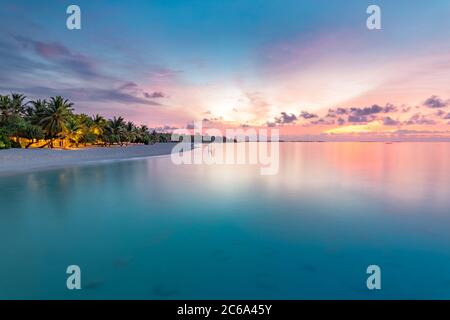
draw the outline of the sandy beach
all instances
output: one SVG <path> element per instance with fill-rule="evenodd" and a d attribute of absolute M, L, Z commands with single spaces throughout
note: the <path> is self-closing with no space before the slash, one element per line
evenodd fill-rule
<path fill-rule="evenodd" d="M 103 161 L 123 160 L 127 159 L 166 155 L 169 155 L 175 143 L 161 143 L 153 145 L 138 145 L 123 147 L 100 147 L 72 150 L 38 149 L 14 149 L 0 150 L 0 175 L 7 175 L 27 172 L 39 170 L 81 165 Z"/>

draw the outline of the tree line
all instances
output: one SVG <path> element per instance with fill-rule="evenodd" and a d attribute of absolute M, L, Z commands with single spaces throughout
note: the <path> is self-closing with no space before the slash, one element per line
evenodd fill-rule
<path fill-rule="evenodd" d="M 154 130 L 150 131 L 146 125 L 136 125 L 120 116 L 107 119 L 98 114 L 91 117 L 85 114 L 75 114 L 72 102 L 60 96 L 42 100 L 26 101 L 27 97 L 22 94 L 13 93 L 9 95 L 0 95 L 0 149 L 28 147 L 38 144 L 40 148 L 48 147 L 55 148 L 56 142 L 65 147 L 77 147 L 89 145 L 98 145 L 105 146 L 118 145 L 122 146 L 131 143 L 151 144 L 170 141 L 170 133 L 159 133 Z M 25 139 L 25 144 L 21 143 Z"/>

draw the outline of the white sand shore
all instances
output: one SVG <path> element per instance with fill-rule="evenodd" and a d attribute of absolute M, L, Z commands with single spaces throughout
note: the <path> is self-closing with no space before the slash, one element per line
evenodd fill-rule
<path fill-rule="evenodd" d="M 118 160 L 165 155 L 170 154 L 175 143 L 162 143 L 148 146 L 140 145 L 136 146 L 104 148 L 100 147 L 72 150 L 31 149 L 16 149 L 0 150 L 0 175 L 7 175 L 38 170 L 80 165 L 108 160 Z"/>

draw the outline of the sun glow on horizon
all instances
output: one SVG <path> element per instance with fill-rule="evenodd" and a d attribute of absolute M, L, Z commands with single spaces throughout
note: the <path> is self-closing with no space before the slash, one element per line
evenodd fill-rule
<path fill-rule="evenodd" d="M 377 120 L 378 121 L 373 121 L 366 124 L 354 125 L 348 125 L 343 127 L 335 128 L 328 130 L 324 131 L 324 133 L 329 134 L 342 134 L 363 133 L 369 133 L 384 132 L 384 133 L 397 131 L 396 130 L 396 128 L 392 129 L 387 129 L 383 127 L 383 123 L 382 122 Z"/>

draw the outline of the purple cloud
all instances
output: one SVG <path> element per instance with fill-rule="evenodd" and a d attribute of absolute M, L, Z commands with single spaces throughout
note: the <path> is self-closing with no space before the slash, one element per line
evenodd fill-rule
<path fill-rule="evenodd" d="M 368 122 L 368 118 L 365 116 L 349 115 L 347 121 L 351 123 L 359 123 Z"/>
<path fill-rule="evenodd" d="M 370 107 L 360 108 L 351 108 L 350 111 L 352 115 L 353 116 L 358 117 L 362 117 L 382 112 L 384 109 L 384 108 L 378 105 L 374 105 Z"/>
<path fill-rule="evenodd" d="M 406 124 L 411 125 L 432 125 L 436 124 L 436 121 L 432 119 L 429 119 L 419 113 L 418 113 L 414 115 L 406 122 Z"/>
<path fill-rule="evenodd" d="M 312 121 L 311 120 L 311 124 L 316 125 L 334 125 L 335 123 L 335 121 L 333 120 L 322 119 L 324 118 L 318 120 Z"/>
<path fill-rule="evenodd" d="M 156 91 L 152 93 L 151 94 L 146 92 L 144 94 L 145 97 L 151 99 L 164 98 L 165 96 L 164 92 Z"/>
<path fill-rule="evenodd" d="M 294 123 L 297 119 L 297 117 L 293 114 L 288 114 L 285 112 L 281 112 L 281 116 L 276 118 L 275 119 L 275 123 L 283 124 L 287 124 Z"/>
<path fill-rule="evenodd" d="M 425 106 L 429 108 L 443 108 L 448 106 L 449 105 L 449 101 L 444 101 L 437 96 L 435 95 L 433 95 L 433 96 L 427 99 L 423 104 Z"/>
<path fill-rule="evenodd" d="M 100 76 L 95 68 L 95 63 L 85 56 L 81 54 L 72 52 L 67 48 L 61 44 L 56 42 L 45 42 L 33 40 L 22 36 L 14 36 L 14 39 L 21 45 L 23 49 L 30 49 L 41 58 L 58 66 L 66 70 L 77 74 L 80 76 L 90 78 Z"/>
<path fill-rule="evenodd" d="M 310 113 L 306 111 L 301 111 L 300 115 L 298 116 L 301 118 L 305 119 L 309 119 L 318 118 L 318 115 L 311 113 Z"/>
<path fill-rule="evenodd" d="M 345 108 L 338 107 L 340 108 L 334 109 L 330 108 L 327 113 L 326 117 L 333 118 L 335 118 L 339 115 L 344 115 L 348 114 L 348 110 Z"/>
<path fill-rule="evenodd" d="M 339 125 L 341 125 L 345 124 L 345 120 L 341 117 L 339 117 L 337 121 Z"/>
<path fill-rule="evenodd" d="M 387 126 L 397 126 L 401 124 L 401 122 L 397 120 L 395 120 L 388 116 L 389 117 L 384 117 L 383 122 L 384 125 Z"/>
<path fill-rule="evenodd" d="M 0 91 L 11 92 L 22 92 L 28 95 L 31 95 L 39 97 L 44 97 L 61 95 L 68 98 L 70 100 L 77 102 L 85 101 L 86 102 L 115 102 L 127 104 L 131 103 L 149 105 L 159 106 L 160 104 L 156 102 L 138 97 L 130 93 L 125 91 L 120 88 L 114 89 L 88 88 L 81 87 L 79 88 L 57 88 L 34 86 L 35 87 L 21 88 L 0 87 Z"/>

